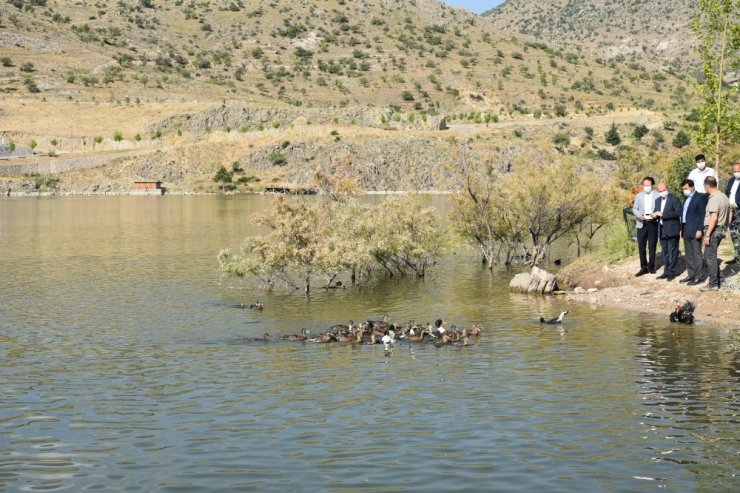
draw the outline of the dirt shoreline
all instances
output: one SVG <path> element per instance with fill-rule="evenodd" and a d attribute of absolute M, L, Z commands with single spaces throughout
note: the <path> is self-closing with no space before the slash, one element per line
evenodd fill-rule
<path fill-rule="evenodd" d="M 62 191 L 27 192 L 23 191 L 13 191 L 10 195 L 0 194 L 0 198 L 6 197 L 11 198 L 57 197 L 92 196 L 164 196 L 173 195 L 177 196 L 182 195 L 222 195 L 226 196 L 241 195 L 280 195 L 280 193 L 255 190 L 231 192 L 224 193 L 220 192 L 200 191 L 183 189 L 181 190 L 169 190 L 168 188 L 164 194 L 156 193 L 142 194 L 140 190 L 131 190 L 80 191 L 68 190 Z M 454 192 L 445 190 L 395 191 L 370 191 L 362 191 L 359 195 L 364 195 L 368 196 L 375 195 L 450 195 Z"/>
<path fill-rule="evenodd" d="M 633 312 L 655 314 L 665 316 L 666 321 L 677 304 L 689 300 L 696 304 L 695 321 L 697 325 L 712 325 L 735 330 L 740 329 L 740 291 L 732 289 L 740 285 L 733 277 L 740 271 L 740 265 L 722 263 L 720 267 L 725 282 L 720 291 L 710 292 L 700 292 L 700 286 L 688 286 L 677 281 L 685 276 L 685 270 L 681 260 L 678 269 L 679 274 L 671 283 L 656 278 L 662 273 L 662 268 L 658 269 L 657 274 L 648 274 L 638 278 L 633 275 L 640 269 L 639 260 L 635 259 L 615 265 L 598 267 L 594 265 L 592 269 L 568 274 L 564 276 L 571 285 L 576 285 L 576 289 L 567 293 L 567 300 L 574 302 L 621 309 Z M 720 249 L 720 258 L 728 260 L 732 257 L 729 239 L 724 241 Z"/>

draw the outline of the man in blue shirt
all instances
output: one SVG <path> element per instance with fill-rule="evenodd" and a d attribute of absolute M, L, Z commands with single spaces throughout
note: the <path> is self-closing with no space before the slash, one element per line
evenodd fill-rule
<path fill-rule="evenodd" d="M 708 197 L 695 191 L 694 181 L 686 179 L 681 184 L 685 198 L 682 214 L 682 235 L 684 243 L 685 257 L 687 268 L 687 276 L 679 281 L 691 285 L 697 285 L 704 281 L 705 275 L 703 264 L 702 246 L 705 214 Z"/>

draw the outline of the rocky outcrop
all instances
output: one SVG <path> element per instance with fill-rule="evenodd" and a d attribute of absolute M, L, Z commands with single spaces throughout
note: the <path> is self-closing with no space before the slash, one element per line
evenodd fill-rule
<path fill-rule="evenodd" d="M 533 267 L 531 273 L 522 273 L 515 275 L 510 283 L 509 287 L 511 291 L 531 294 L 551 294 L 558 289 L 555 275 L 549 273 L 537 267 Z"/>
<path fill-rule="evenodd" d="M 46 159 L 35 161 L 31 159 L 20 164 L 0 164 L 0 175 L 11 176 L 15 176 L 35 174 L 56 174 L 66 172 L 77 169 L 91 168 L 101 166 L 115 159 L 122 158 L 130 158 L 154 152 L 150 150 L 122 153 L 91 156 L 78 156 L 54 159 Z"/>
<path fill-rule="evenodd" d="M 328 108 L 324 107 L 308 108 L 279 107 L 265 108 L 224 101 L 221 105 L 212 107 L 198 113 L 173 116 L 161 121 L 152 127 L 152 130 L 161 129 L 171 131 L 181 130 L 197 133 L 228 129 L 234 131 L 251 131 L 261 128 L 266 129 L 283 127 L 293 124 L 303 125 L 307 123 L 316 124 L 356 125 L 366 127 L 402 129 L 437 129 L 435 119 L 414 111 L 398 112 L 394 108 L 358 105 L 342 108 Z M 408 117 L 413 113 L 413 118 Z"/>

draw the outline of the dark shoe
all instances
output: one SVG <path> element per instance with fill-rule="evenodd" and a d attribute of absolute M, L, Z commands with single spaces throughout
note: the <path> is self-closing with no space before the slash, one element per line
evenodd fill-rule
<path fill-rule="evenodd" d="M 648 273 L 648 271 L 644 269 L 642 269 L 635 274 L 635 277 L 639 277 L 644 275 Z"/>
<path fill-rule="evenodd" d="M 678 281 L 681 283 L 688 283 L 694 280 L 694 278 L 688 276 Z"/>
<path fill-rule="evenodd" d="M 670 282 L 674 280 L 676 276 L 672 276 L 668 275 L 670 276 L 666 276 L 666 282 Z"/>
<path fill-rule="evenodd" d="M 655 268 L 650 268 L 649 271 L 650 274 L 655 274 L 656 272 Z"/>
<path fill-rule="evenodd" d="M 703 283 L 703 281 L 698 279 L 695 279 L 687 283 L 687 285 L 690 286 L 695 286 Z"/>
<path fill-rule="evenodd" d="M 662 275 L 656 277 L 656 279 L 665 279 L 669 277 L 666 273 L 665 273 L 661 274 Z"/>
<path fill-rule="evenodd" d="M 708 285 L 699 289 L 702 292 L 719 291 L 720 287 L 716 285 Z"/>

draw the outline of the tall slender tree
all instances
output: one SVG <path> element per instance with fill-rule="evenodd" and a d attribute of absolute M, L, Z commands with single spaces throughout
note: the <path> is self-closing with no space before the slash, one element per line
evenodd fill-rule
<path fill-rule="evenodd" d="M 697 143 L 715 158 L 715 170 L 719 167 L 721 158 L 727 147 L 740 142 L 740 124 L 737 108 L 738 85 L 730 86 L 725 81 L 727 74 L 740 70 L 740 0 L 700 0 L 700 14 L 692 21 L 692 27 L 699 40 L 698 50 L 703 60 L 703 79 L 698 88 L 704 102 L 699 109 L 700 119 L 695 136 Z"/>

